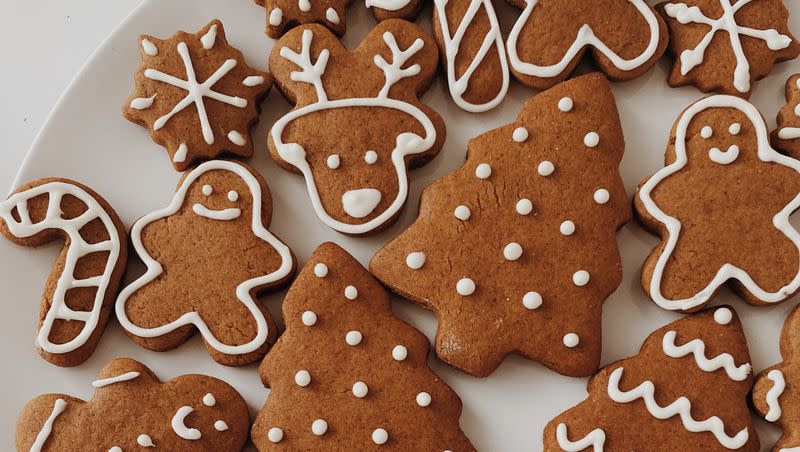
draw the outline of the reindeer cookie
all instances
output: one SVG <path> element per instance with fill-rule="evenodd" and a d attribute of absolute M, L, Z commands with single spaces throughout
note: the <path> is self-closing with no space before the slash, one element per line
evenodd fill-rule
<path fill-rule="evenodd" d="M 153 140 L 166 148 L 176 170 L 183 171 L 199 161 L 211 159 L 224 155 L 251 157 L 254 150 L 249 131 L 259 118 L 260 103 L 272 86 L 271 75 L 248 66 L 241 52 L 228 44 L 222 23 L 215 19 L 196 34 L 180 31 L 171 38 L 164 40 L 149 36 L 139 36 L 142 62 L 134 77 L 135 90 L 123 108 L 123 114 L 129 120 L 150 130 Z"/>
<path fill-rule="evenodd" d="M 159 352 L 177 348 L 199 330 L 212 357 L 221 364 L 235 366 L 251 363 L 261 358 L 276 338 L 275 325 L 265 308 L 253 298 L 259 293 L 279 286 L 288 281 L 296 267 L 290 249 L 267 230 L 271 217 L 271 199 L 266 183 L 256 171 L 243 163 L 217 160 L 203 163 L 184 176 L 171 203 L 166 207 L 143 217 L 132 226 L 131 238 L 135 251 L 147 267 L 147 271 L 122 291 L 116 303 L 116 316 L 129 335 L 142 346 Z"/>
<path fill-rule="evenodd" d="M 780 111 L 777 118 L 777 123 L 778 127 L 772 134 L 772 141 L 775 147 L 786 154 L 796 158 L 800 156 L 800 74 L 796 74 L 790 78 L 787 82 L 785 90 L 785 95 L 787 103 Z"/>
<path fill-rule="evenodd" d="M 767 421 L 773 423 L 783 428 L 784 434 L 773 448 L 774 452 L 790 452 L 800 450 L 800 307 L 794 309 L 787 319 L 783 328 L 781 338 L 781 353 L 785 361 L 768 369 L 757 376 L 752 393 L 752 403 L 757 413 Z"/>
<path fill-rule="evenodd" d="M 523 10 L 509 34 L 507 42 L 508 57 L 512 72 L 521 83 L 537 89 L 546 89 L 569 77 L 588 49 L 600 70 L 613 80 L 628 80 L 641 76 L 653 66 L 666 50 L 668 38 L 666 26 L 655 10 L 642 0 L 508 0 L 513 5 Z"/>
<path fill-rule="evenodd" d="M 71 396 L 59 394 L 42 395 L 28 403 L 23 409 L 16 426 L 16 446 L 18 451 L 102 451 L 117 452 L 143 450 L 193 451 L 234 452 L 241 451 L 246 443 L 249 424 L 249 413 L 246 403 L 236 390 L 221 380 L 203 375 L 185 375 L 163 383 L 144 365 L 131 359 L 115 359 L 100 372 L 100 379 L 93 382 L 94 396 L 87 402 Z"/>
<path fill-rule="evenodd" d="M 269 37 L 277 39 L 291 29 L 299 25 L 316 23 L 326 27 L 338 36 L 344 35 L 346 28 L 346 10 L 352 0 L 327 0 L 322 2 L 314 0 L 254 0 L 256 4 L 263 6 L 266 10 L 266 32 Z M 413 0 L 421 3 L 422 0 Z"/>
<path fill-rule="evenodd" d="M 42 296 L 36 342 L 40 355 L 48 361 L 59 366 L 74 366 L 83 362 L 91 355 L 103 332 L 125 271 L 127 260 L 127 239 L 124 226 L 110 205 L 94 191 L 75 181 L 57 178 L 35 180 L 19 188 L 0 204 L 0 232 L 10 240 L 24 246 L 39 246 L 58 239 L 64 240 L 65 244 L 55 263 Z"/>
<path fill-rule="evenodd" d="M 690 312 L 700 309 L 712 299 L 721 285 L 728 283 L 751 304 L 764 305 L 782 302 L 800 290 L 800 234 L 789 222 L 790 215 L 800 207 L 800 162 L 779 153 L 770 146 L 767 128 L 758 110 L 745 100 L 732 96 L 718 95 L 701 100 L 685 110 L 674 127 L 666 154 L 665 167 L 641 184 L 634 198 L 636 211 L 644 226 L 662 239 L 660 245 L 654 249 L 643 265 L 642 284 L 649 296 L 662 308 Z"/>
<path fill-rule="evenodd" d="M 417 98 L 426 90 L 435 74 L 438 52 L 433 40 L 413 24 L 397 19 L 383 21 L 373 29 L 356 50 L 348 52 L 330 31 L 319 25 L 302 26 L 288 33 L 273 47 L 269 62 L 279 89 L 296 107 L 274 124 L 269 136 L 269 148 L 274 159 L 284 168 L 303 175 L 316 214 L 328 226 L 344 234 L 361 235 L 374 232 L 393 223 L 406 203 L 408 192 L 407 168 L 424 165 L 438 153 L 445 138 L 445 127 L 441 118 Z"/>

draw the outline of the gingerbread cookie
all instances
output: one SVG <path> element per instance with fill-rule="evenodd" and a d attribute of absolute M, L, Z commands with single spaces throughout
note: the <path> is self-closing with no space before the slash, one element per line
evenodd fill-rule
<path fill-rule="evenodd" d="M 353 52 L 347 51 L 332 33 L 320 25 L 307 25 L 288 32 L 273 48 L 269 63 L 279 89 L 295 105 L 294 109 L 274 124 L 269 136 L 269 148 L 274 159 L 285 169 L 304 175 L 314 211 L 324 223 L 343 234 L 364 235 L 385 228 L 396 220 L 405 204 L 408 194 L 407 168 L 424 165 L 437 154 L 445 140 L 445 125 L 441 118 L 418 99 L 434 78 L 438 61 L 438 52 L 434 41 L 415 25 L 397 18 L 379 23 Z"/>
<path fill-rule="evenodd" d="M 780 350 L 785 361 L 766 370 L 757 376 L 752 393 L 752 404 L 756 412 L 768 422 L 774 423 L 783 429 L 783 435 L 773 448 L 774 452 L 790 452 L 800 450 L 800 307 L 794 309 L 785 322 L 782 332 Z"/>
<path fill-rule="evenodd" d="M 511 4 L 523 10 L 508 36 L 507 49 L 512 72 L 521 83 L 537 89 L 548 88 L 569 77 L 589 48 L 599 70 L 615 81 L 628 80 L 641 76 L 653 66 L 666 50 L 668 39 L 666 26 L 655 10 L 642 0 L 508 0 Z"/>
<path fill-rule="evenodd" d="M 392 314 L 389 294 L 352 256 L 334 243 L 323 243 L 311 256 L 287 295 L 283 307 L 286 330 L 260 367 L 261 379 L 271 391 L 252 428 L 251 437 L 258 450 L 373 450 L 377 448 L 393 450 L 432 450 L 471 451 L 475 449 L 459 427 L 461 404 L 459 397 L 428 366 L 429 342 L 424 335 Z"/>
<path fill-rule="evenodd" d="M 136 342 L 150 350 L 165 351 L 178 347 L 199 330 L 212 357 L 221 364 L 235 366 L 251 363 L 262 358 L 276 337 L 276 328 L 268 311 L 253 298 L 265 290 L 275 288 L 287 282 L 295 271 L 295 261 L 289 248 L 267 230 L 272 214 L 271 197 L 265 181 L 255 170 L 240 162 L 216 160 L 202 163 L 183 177 L 170 204 L 139 219 L 132 227 L 131 238 L 135 251 L 147 266 L 147 271 L 122 291 L 116 303 L 116 314 L 120 323 Z"/>
<path fill-rule="evenodd" d="M 665 167 L 641 184 L 634 198 L 636 211 L 645 228 L 662 238 L 660 245 L 654 249 L 643 265 L 642 284 L 649 296 L 662 308 L 690 312 L 700 309 L 712 299 L 721 285 L 728 283 L 751 304 L 764 305 L 782 302 L 800 290 L 800 236 L 788 219 L 800 205 L 800 162 L 779 153 L 770 147 L 768 132 L 763 119 L 755 107 L 746 101 L 732 96 L 717 95 L 701 100 L 685 110 L 673 129 L 665 159 Z"/>
<path fill-rule="evenodd" d="M 352 0 L 327 0 L 322 2 L 307 0 L 254 0 L 256 4 L 263 6 L 266 10 L 266 32 L 269 37 L 277 39 L 293 28 L 305 24 L 320 24 L 326 27 L 338 36 L 344 35 L 346 28 L 346 10 Z"/>
<path fill-rule="evenodd" d="M 800 55 L 800 46 L 789 31 L 788 22 L 789 13 L 781 0 L 689 0 L 685 2 L 662 2 L 655 7 L 667 22 L 670 35 L 669 51 L 676 59 L 667 83 L 674 87 L 693 85 L 703 92 L 712 91 L 749 98 L 752 90 L 752 83 L 767 76 L 775 63 L 793 59 Z"/>
<path fill-rule="evenodd" d="M 800 157 L 800 74 L 796 74 L 790 78 L 787 82 L 785 90 L 785 95 L 787 103 L 780 111 L 777 118 L 778 128 L 772 134 L 772 142 L 775 148 L 793 157 Z"/>
<path fill-rule="evenodd" d="M 144 365 L 131 359 L 114 359 L 101 371 L 100 378 L 91 384 L 96 389 L 93 398 L 87 402 L 67 395 L 51 394 L 40 396 L 28 403 L 22 410 L 16 426 L 16 448 L 21 451 L 87 451 L 91 450 L 116 452 L 151 449 L 174 451 L 199 451 L 230 452 L 241 451 L 246 443 L 249 424 L 249 413 L 245 401 L 233 387 L 218 379 L 202 375 L 185 375 L 163 383 Z"/>
<path fill-rule="evenodd" d="M 0 232 L 10 240 L 24 246 L 38 246 L 60 239 L 66 243 L 55 263 L 42 295 L 36 344 L 40 355 L 53 364 L 66 367 L 78 365 L 91 355 L 105 328 L 126 267 L 128 248 L 124 225 L 112 208 L 102 197 L 88 187 L 69 179 L 45 178 L 21 186 L 4 201 L 0 202 Z"/>
<path fill-rule="evenodd" d="M 414 21 L 418 14 L 424 4 L 424 0 L 365 0 L 366 7 L 371 9 L 374 18 L 378 21 L 382 21 L 394 18 L 403 19 L 410 21 Z"/>
<path fill-rule="evenodd" d="M 135 75 L 135 91 L 123 107 L 123 114 L 129 120 L 150 130 L 153 140 L 166 148 L 176 170 L 183 171 L 199 161 L 211 159 L 224 155 L 251 157 L 254 152 L 249 130 L 259 119 L 260 103 L 272 86 L 272 77 L 268 73 L 248 67 L 241 52 L 228 44 L 222 23 L 215 19 L 196 34 L 179 31 L 171 38 L 164 40 L 145 35 L 139 37 L 142 63 Z"/>
<path fill-rule="evenodd" d="M 708 310 L 676 321 L 656 331 L 649 336 L 636 356 L 616 362 L 604 368 L 589 380 L 588 386 L 589 398 L 552 420 L 544 430 L 544 451 L 677 451 L 681 450 L 712 451 L 759 451 L 759 440 L 748 409 L 747 395 L 753 383 L 748 348 L 741 324 L 731 308 L 722 307 L 715 310 Z"/>
<path fill-rule="evenodd" d="M 500 26 L 491 0 L 434 0 L 434 16 L 433 20 L 435 36 L 446 71 L 449 91 L 456 104 L 461 108 L 470 112 L 482 112 L 495 108 L 505 97 L 509 83 L 509 71 Z"/>
<path fill-rule="evenodd" d="M 435 312 L 439 320 L 436 343 L 437 356 L 460 370 L 481 377 L 489 375 L 509 353 L 517 352 L 567 376 L 587 376 L 596 371 L 600 361 L 602 303 L 621 283 L 621 262 L 614 233 L 630 219 L 630 208 L 618 169 L 624 150 L 624 141 L 614 98 L 606 78 L 596 73 L 570 80 L 529 100 L 515 122 L 474 138 L 469 144 L 465 166 L 424 189 L 417 221 L 375 255 L 369 267 L 378 279 L 403 296 Z"/>

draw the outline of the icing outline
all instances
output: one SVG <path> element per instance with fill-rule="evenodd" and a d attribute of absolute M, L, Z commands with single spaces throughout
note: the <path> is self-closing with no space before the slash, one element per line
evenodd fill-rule
<path fill-rule="evenodd" d="M 600 428 L 595 429 L 585 436 L 577 441 L 570 441 L 568 435 L 568 426 L 561 422 L 557 427 L 556 432 L 556 436 L 559 447 L 565 451 L 570 452 L 580 452 L 591 446 L 593 452 L 603 452 L 606 438 L 605 432 Z"/>
<path fill-rule="evenodd" d="M 662 348 L 664 353 L 669 357 L 678 359 L 692 354 L 698 367 L 702 370 L 711 373 L 723 368 L 729 379 L 736 381 L 745 381 L 750 374 L 752 370 L 751 364 L 746 363 L 736 367 L 733 356 L 728 353 L 723 353 L 711 359 L 707 358 L 705 354 L 705 343 L 700 339 L 694 339 L 680 346 L 676 345 L 677 332 L 673 330 L 664 334 L 662 341 Z"/>

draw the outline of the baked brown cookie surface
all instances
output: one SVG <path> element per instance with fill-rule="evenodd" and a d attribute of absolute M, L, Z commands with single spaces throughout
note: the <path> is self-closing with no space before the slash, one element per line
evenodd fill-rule
<path fill-rule="evenodd" d="M 42 395 L 31 401 L 23 408 L 16 425 L 16 446 L 18 451 L 100 451 L 117 452 L 139 450 L 198 451 L 233 452 L 242 450 L 246 443 L 249 424 L 249 413 L 246 403 L 236 390 L 223 381 L 203 375 L 185 375 L 163 383 L 144 365 L 131 359 L 116 359 L 107 364 L 92 385 L 96 390 L 91 400 L 85 401 L 63 394 Z"/>
<path fill-rule="evenodd" d="M 147 268 L 145 273 L 123 289 L 116 303 L 117 318 L 130 337 L 142 346 L 159 352 L 174 349 L 188 340 L 196 330 L 200 332 L 211 356 L 221 364 L 235 366 L 251 363 L 262 358 L 277 336 L 274 323 L 268 312 L 255 298 L 259 293 L 286 284 L 294 272 L 296 263 L 289 248 L 267 230 L 272 214 L 271 197 L 265 181 L 253 168 L 236 161 L 215 160 L 201 164 L 184 175 L 170 204 L 139 219 L 130 230 L 134 249 Z"/>
<path fill-rule="evenodd" d="M 528 100 L 515 122 L 488 132 L 470 141 L 465 166 L 423 189 L 418 220 L 374 256 L 369 266 L 375 276 L 399 294 L 435 312 L 440 322 L 435 341 L 438 357 L 457 368 L 477 376 L 488 376 L 509 353 L 517 352 L 563 374 L 573 376 L 592 375 L 600 363 L 602 302 L 621 284 L 621 263 L 614 233 L 630 219 L 630 209 L 618 168 L 625 147 L 614 96 L 606 79 L 597 73 L 573 79 Z"/>
<path fill-rule="evenodd" d="M 25 246 L 40 246 L 55 240 L 64 240 L 64 245 L 46 282 L 40 305 L 36 343 L 40 356 L 55 365 L 67 367 L 81 364 L 92 354 L 105 328 L 127 264 L 128 242 L 124 226 L 114 210 L 100 195 L 78 182 L 61 178 L 46 178 L 34 181 L 19 187 L 4 201 L 0 201 L 0 233 L 13 242 Z"/>
<path fill-rule="evenodd" d="M 771 135 L 773 145 L 782 152 L 794 158 L 800 157 L 800 74 L 796 74 L 787 81 L 785 89 L 785 96 L 787 103 L 779 112 L 777 118 L 777 128 Z"/>
<path fill-rule="evenodd" d="M 689 316 L 667 325 L 649 336 L 636 356 L 608 365 L 589 380 L 588 399 L 553 419 L 544 430 L 544 451 L 629 451 L 636 450 L 659 451 L 759 451 L 759 441 L 747 404 L 747 395 L 753 383 L 748 348 L 741 324 L 732 308 L 720 307 Z"/>
<path fill-rule="evenodd" d="M 261 364 L 260 371 L 262 380 L 271 391 L 253 426 L 251 434 L 253 442 L 259 450 L 432 450 L 471 451 L 475 449 L 459 427 L 461 400 L 428 366 L 429 342 L 423 334 L 392 314 L 389 293 L 354 258 L 334 243 L 323 243 L 312 255 L 296 279 L 283 304 L 286 330 Z"/>
<path fill-rule="evenodd" d="M 344 35 L 346 30 L 346 9 L 353 0 L 326 0 L 322 1 L 312 0 L 254 0 L 256 4 L 263 6 L 266 11 L 266 32 L 269 37 L 277 39 L 290 30 L 297 26 L 316 23 L 326 27 L 338 36 Z"/>

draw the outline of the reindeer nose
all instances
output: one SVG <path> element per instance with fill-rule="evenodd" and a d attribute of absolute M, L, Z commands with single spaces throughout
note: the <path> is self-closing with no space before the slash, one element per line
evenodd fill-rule
<path fill-rule="evenodd" d="M 364 189 L 350 190 L 344 193 L 342 197 L 343 208 L 348 215 L 354 218 L 363 218 L 370 214 L 377 206 L 381 199 L 381 194 L 377 189 L 368 188 Z"/>

